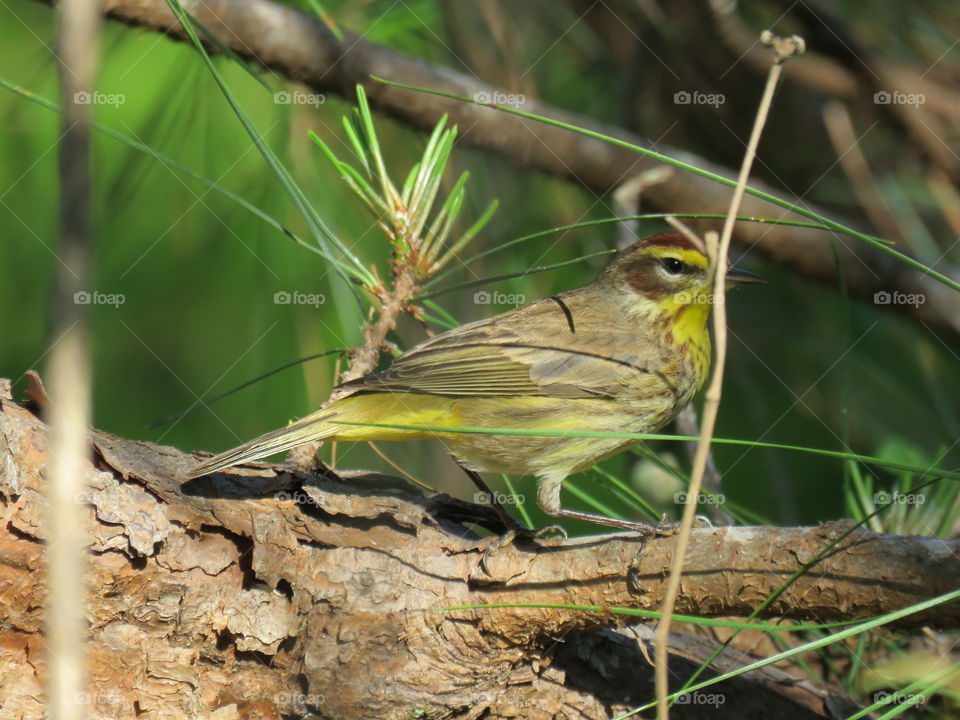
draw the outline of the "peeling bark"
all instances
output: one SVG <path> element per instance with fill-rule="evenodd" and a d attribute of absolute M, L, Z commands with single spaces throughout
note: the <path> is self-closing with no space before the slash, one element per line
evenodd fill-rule
<path fill-rule="evenodd" d="M 492 511 L 441 495 L 425 498 L 403 481 L 371 473 L 314 476 L 261 464 L 181 485 L 178 479 L 197 459 L 177 450 L 92 431 L 97 466 L 89 468 L 89 490 L 77 499 L 88 508 L 93 539 L 90 586 L 90 686 L 86 698 L 94 717 L 135 718 L 316 716 L 326 718 L 608 718 L 652 699 L 653 671 L 646 659 L 647 629 L 612 613 L 526 608 L 443 611 L 444 607 L 483 603 L 566 603 L 658 609 L 670 562 L 673 539 L 640 540 L 625 534 L 516 544 L 493 555 L 488 576 L 478 566 L 487 541 L 467 530 L 470 525 L 497 526 Z M 4 717 L 42 718 L 44 666 L 41 612 L 44 602 L 42 505 L 48 429 L 28 409 L 3 398 L 0 386 L 0 699 Z M 855 532 L 767 609 L 765 617 L 826 620 L 873 616 L 956 588 L 960 579 L 957 543 Z M 679 613 L 744 616 L 848 526 L 835 523 L 815 528 L 708 528 L 695 530 L 677 609 Z M 721 704 L 676 705 L 675 718 L 823 718 L 849 702 L 771 667 L 710 688 Z M 689 676 L 717 643 L 678 633 L 673 639 L 672 675 L 678 680 Z M 960 625 L 960 607 L 908 618 L 903 625 Z M 730 649 L 714 666 L 718 672 L 753 659 Z"/>

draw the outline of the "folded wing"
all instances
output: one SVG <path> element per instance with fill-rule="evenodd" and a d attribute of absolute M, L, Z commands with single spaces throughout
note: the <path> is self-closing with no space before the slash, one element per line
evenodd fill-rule
<path fill-rule="evenodd" d="M 651 357 L 639 358 L 624 350 L 640 343 L 623 343 L 624 328 L 578 312 L 577 298 L 568 294 L 558 299 L 547 299 L 491 319 L 470 324 L 428 340 L 394 361 L 384 373 L 355 381 L 343 387 L 361 392 L 409 392 L 453 396 L 540 396 L 579 398 L 620 397 L 626 387 L 637 390 L 642 386 L 654 391 L 662 390 L 666 385 L 657 370 L 661 362 L 654 351 Z"/>

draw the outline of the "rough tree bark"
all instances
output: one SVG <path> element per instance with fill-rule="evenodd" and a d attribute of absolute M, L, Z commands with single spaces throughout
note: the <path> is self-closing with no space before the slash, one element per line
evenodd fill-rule
<path fill-rule="evenodd" d="M 325 718 L 608 718 L 650 700 L 653 689 L 645 626 L 627 627 L 627 618 L 607 612 L 522 608 L 443 611 L 442 607 L 498 603 L 567 603 L 657 609 L 671 558 L 672 538 L 644 541 L 622 534 L 512 545 L 493 556 L 488 575 L 478 566 L 486 542 L 466 529 L 472 524 L 497 526 L 491 511 L 441 495 L 424 498 L 396 478 L 360 473 L 313 477 L 263 465 L 181 485 L 177 478 L 197 460 L 181 451 L 92 431 L 96 459 L 82 503 L 88 508 L 93 531 L 91 594 L 89 604 L 91 672 L 88 701 L 96 717 L 278 717 L 308 714 Z M 48 429 L 29 408 L 11 402 L 8 382 L 0 396 L 0 706 L 14 718 L 43 718 L 41 617 L 44 589 L 42 510 Z M 765 612 L 765 617 L 826 620 L 868 617 L 955 589 L 960 578 L 957 541 L 881 536 L 857 530 L 790 588 Z M 695 530 L 677 611 L 701 615 L 745 615 L 848 526 L 838 522 L 815 528 L 713 528 Z M 850 702 L 776 669 L 766 669 L 709 688 L 715 704 L 677 705 L 674 718 L 823 718 Z M 674 678 L 687 678 L 716 643 L 678 633 L 672 642 Z M 960 626 L 960 606 L 905 619 L 904 625 Z M 751 659 L 730 650 L 714 669 L 734 668 Z"/>
<path fill-rule="evenodd" d="M 469 97 L 484 94 L 493 98 L 498 89 L 470 76 L 430 64 L 347 33 L 342 43 L 318 20 L 289 7 L 266 0 L 182 0 L 182 6 L 240 56 L 323 92 L 334 92 L 353 100 L 357 83 L 363 85 L 373 106 L 422 129 L 431 129 L 444 113 L 462 129 L 463 142 L 495 152 L 513 163 L 547 172 L 583 185 L 597 193 L 607 193 L 636 175 L 662 166 L 659 162 L 556 127 L 497 112 L 488 108 L 397 88 L 375 81 L 372 76 Z M 742 247 L 757 250 L 799 274 L 834 284 L 841 273 L 848 291 L 872 302 L 875 292 L 899 292 L 924 296 L 925 303 L 886 306 L 954 335 L 960 332 L 960 294 L 882 252 L 847 237 L 809 228 L 738 223 L 733 241 Z M 652 206 L 667 212 L 727 213 L 732 189 L 691 173 L 678 172 L 646 189 L 644 197 Z M 129 25 L 141 25 L 183 40 L 184 34 L 165 0 L 102 0 L 105 14 Z M 635 134 L 529 98 L 521 109 L 613 136 L 647 148 L 653 145 Z M 802 219 L 763 200 L 746 195 L 740 213 L 747 216 Z M 726 177 L 736 176 L 731 170 L 676 148 L 657 146 L 662 153 Z M 960 279 L 960 270 L 940 260 L 936 269 L 955 279 Z M 691 223 L 700 230 L 719 227 L 719 220 Z M 767 185 L 756 180 L 751 186 L 771 192 Z M 893 85 L 886 89 L 910 91 L 908 86 Z M 804 201 L 805 208 L 832 215 Z"/>

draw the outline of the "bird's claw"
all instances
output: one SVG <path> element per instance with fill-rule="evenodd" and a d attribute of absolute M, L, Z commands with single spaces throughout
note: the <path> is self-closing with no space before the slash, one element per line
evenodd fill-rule
<path fill-rule="evenodd" d="M 681 526 L 681 522 L 668 521 L 665 516 L 659 522 L 650 526 L 651 533 L 657 536 L 671 536 L 678 533 Z M 715 526 L 711 520 L 705 516 L 701 515 L 695 515 L 692 526 L 694 528 L 713 528 Z"/>
<path fill-rule="evenodd" d="M 511 545 L 518 538 L 538 539 L 550 534 L 556 533 L 566 538 L 567 534 L 565 529 L 558 525 L 548 525 L 535 530 L 529 529 L 517 523 L 514 527 L 509 528 L 502 536 L 492 538 L 482 554 L 480 566 L 484 573 L 490 575 L 488 560 L 499 551 Z"/>
<path fill-rule="evenodd" d="M 703 515 L 696 515 L 694 519 L 694 527 L 703 528 L 712 528 L 716 527 L 715 523 L 708 517 Z"/>
<path fill-rule="evenodd" d="M 536 539 L 555 533 L 562 537 L 563 539 L 567 539 L 568 537 L 567 531 L 560 525 L 553 524 L 544 526 L 534 531 L 531 531 L 531 538 Z"/>

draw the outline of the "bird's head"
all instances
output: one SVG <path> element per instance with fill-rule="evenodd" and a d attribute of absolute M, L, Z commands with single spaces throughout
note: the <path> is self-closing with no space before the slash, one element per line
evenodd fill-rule
<path fill-rule="evenodd" d="M 601 280 L 619 286 L 632 298 L 629 304 L 648 308 L 655 307 L 669 314 L 700 308 L 704 319 L 708 316 L 713 292 L 707 256 L 697 245 L 681 233 L 664 233 L 651 236 L 620 251 L 601 276 Z M 726 274 L 727 288 L 744 283 L 765 282 L 759 276 L 737 268 L 730 268 Z"/>

